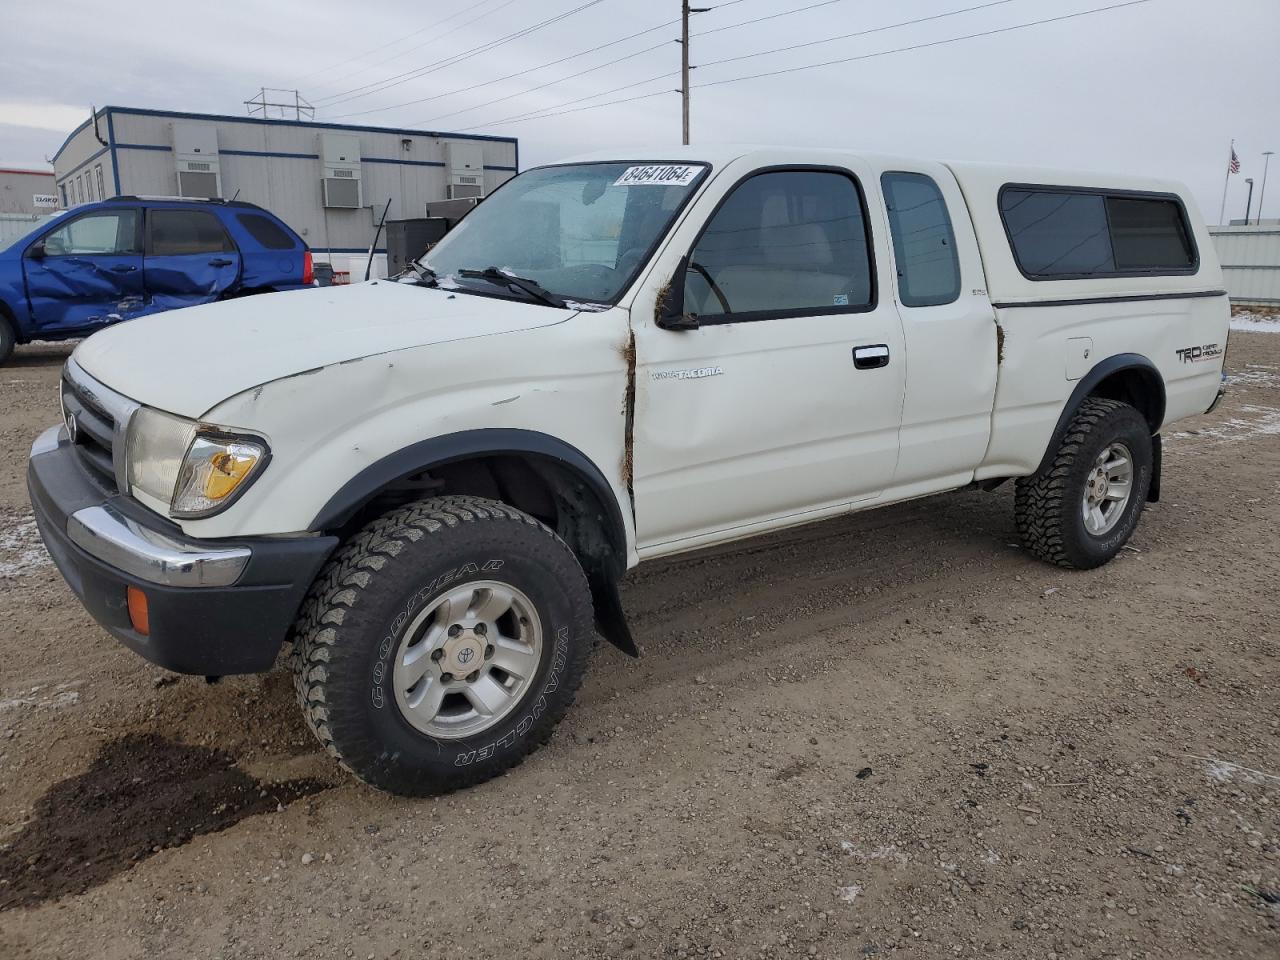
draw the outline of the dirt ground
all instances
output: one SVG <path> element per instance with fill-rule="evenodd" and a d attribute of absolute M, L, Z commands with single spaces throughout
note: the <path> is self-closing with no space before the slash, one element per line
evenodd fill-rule
<path fill-rule="evenodd" d="M 1017 546 L 1009 490 L 952 494 L 771 536 L 740 547 L 647 566 L 630 577 L 623 597 L 646 655 L 638 662 L 601 647 L 576 705 L 550 745 L 503 779 L 436 801 L 400 801 L 356 784 L 334 768 L 302 725 L 284 672 L 211 684 L 157 670 L 111 641 L 82 611 L 38 545 L 23 480 L 29 441 L 57 417 L 56 380 L 68 347 L 25 347 L 0 375 L 0 683 L 0 958 L 360 958 L 725 957 L 1278 958 L 1280 945 L 1280 334 L 1235 332 L 1229 345 L 1230 398 L 1167 438 L 1163 502 L 1150 508 L 1121 558 L 1097 572 L 1069 573 L 1036 562 Z"/>

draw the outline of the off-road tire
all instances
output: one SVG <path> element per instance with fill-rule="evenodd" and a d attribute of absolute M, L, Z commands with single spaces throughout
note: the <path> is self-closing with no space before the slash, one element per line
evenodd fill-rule
<path fill-rule="evenodd" d="M 1015 519 L 1023 544 L 1040 559 L 1066 568 L 1091 569 L 1110 561 L 1129 539 L 1143 510 L 1152 475 L 1152 444 L 1149 424 L 1133 406 L 1110 399 L 1087 398 L 1073 417 L 1051 462 L 1039 473 L 1016 481 Z M 1094 461 L 1108 445 L 1118 441 L 1126 444 L 1134 457 L 1133 492 L 1117 524 L 1101 536 L 1095 536 L 1086 530 L 1081 508 L 1087 478 Z"/>
<path fill-rule="evenodd" d="M 575 556 L 560 538 L 531 516 L 499 502 L 474 497 L 448 496 L 413 502 L 373 520 L 343 546 L 316 578 L 294 627 L 291 663 L 297 697 L 308 725 L 324 747 L 340 764 L 366 783 L 395 794 L 413 796 L 437 794 L 483 782 L 511 768 L 548 739 L 577 694 L 594 640 L 592 602 L 585 577 Z M 392 686 L 393 659 L 412 618 L 450 589 L 463 585 L 467 578 L 499 580 L 518 588 L 533 602 L 543 626 L 542 656 L 533 679 L 518 706 L 494 726 L 470 738 L 435 739 L 414 728 L 400 712 Z"/>
<path fill-rule="evenodd" d="M 16 340 L 16 336 L 12 324 L 1 308 L 0 310 L 0 364 L 7 362 L 14 351 Z"/>

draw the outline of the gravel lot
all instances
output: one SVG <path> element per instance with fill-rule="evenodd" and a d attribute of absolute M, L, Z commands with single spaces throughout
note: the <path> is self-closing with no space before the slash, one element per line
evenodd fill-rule
<path fill-rule="evenodd" d="M 1227 357 L 1234 388 L 1222 408 L 1167 437 L 1163 502 L 1150 508 L 1123 556 L 1098 572 L 1070 573 L 1037 563 L 1016 546 L 1010 490 L 941 496 L 643 568 L 631 576 L 623 596 L 646 654 L 638 663 L 601 647 L 576 706 L 550 745 L 508 776 L 463 794 L 417 803 L 383 796 L 340 775 L 301 724 L 285 672 L 212 684 L 164 673 L 117 646 L 84 614 L 47 559 L 35 533 L 23 480 L 29 441 L 57 417 L 56 380 L 68 347 L 25 347 L 0 375 L 0 729 L 0 957 L 197 958 L 750 957 L 1277 958 L 1280 943 L 1280 334 L 1236 330 Z"/>

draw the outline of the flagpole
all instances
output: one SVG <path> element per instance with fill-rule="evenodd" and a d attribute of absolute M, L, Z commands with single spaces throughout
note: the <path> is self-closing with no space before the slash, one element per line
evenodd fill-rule
<path fill-rule="evenodd" d="M 1232 139 L 1229 149 L 1229 154 L 1227 172 L 1224 178 L 1224 186 L 1220 211 L 1219 221 L 1219 225 L 1224 225 L 1225 211 L 1226 202 L 1229 183 L 1229 178 L 1231 174 L 1231 158 L 1234 154 L 1234 139 Z"/>

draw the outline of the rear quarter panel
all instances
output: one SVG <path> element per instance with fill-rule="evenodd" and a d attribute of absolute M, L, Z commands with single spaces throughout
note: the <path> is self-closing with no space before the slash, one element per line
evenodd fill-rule
<path fill-rule="evenodd" d="M 1137 354 L 1153 363 L 1166 384 L 1165 425 L 1204 411 L 1213 400 L 1219 386 L 1231 313 L 1213 243 L 1188 189 L 1176 182 L 1101 173 L 1014 168 L 982 164 L 953 164 L 952 168 L 965 194 L 981 248 L 990 298 L 996 306 L 1001 339 L 991 441 L 976 479 L 1028 475 L 1039 466 L 1060 415 L 1076 384 L 1096 365 L 1117 354 Z M 1200 262 L 1194 272 L 1179 275 L 1040 280 L 1026 278 L 1016 264 L 997 204 L 1001 187 L 1011 183 L 1175 194 L 1183 203 Z"/>

